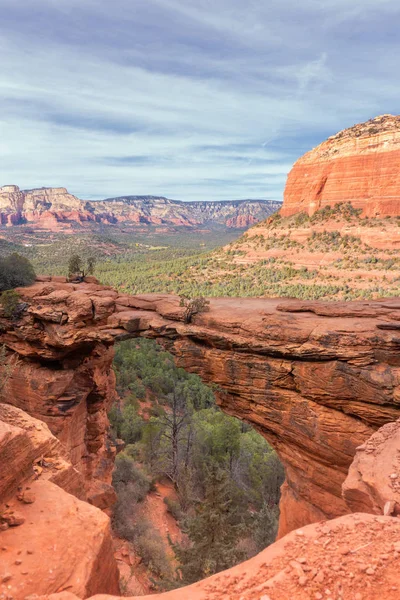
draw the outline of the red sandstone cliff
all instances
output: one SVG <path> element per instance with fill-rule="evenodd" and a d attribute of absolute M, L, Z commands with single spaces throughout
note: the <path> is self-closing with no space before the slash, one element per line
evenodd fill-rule
<path fill-rule="evenodd" d="M 107 440 L 107 411 L 114 394 L 114 382 L 111 370 L 112 345 L 117 338 L 141 336 L 153 337 L 164 343 L 176 356 L 179 365 L 218 385 L 220 404 L 224 410 L 251 423 L 276 447 L 285 466 L 287 479 L 283 490 L 281 533 L 322 518 L 332 518 L 347 512 L 341 494 L 341 487 L 357 448 L 380 426 L 400 416 L 397 400 L 400 390 L 400 374 L 396 359 L 398 351 L 399 303 L 394 301 L 330 304 L 260 299 L 212 299 L 210 312 L 197 316 L 193 324 L 184 325 L 178 297 L 157 295 L 128 297 L 96 284 L 75 284 L 58 281 L 48 281 L 20 290 L 29 307 L 18 325 L 2 320 L 4 330 L 0 338 L 14 355 L 10 355 L 11 362 L 20 357 L 2 398 L 47 423 L 69 451 L 73 465 L 86 475 L 89 495 L 93 486 L 107 485 L 114 456 Z M 103 495 L 95 493 L 95 503 L 103 502 Z"/>
<path fill-rule="evenodd" d="M 340 132 L 307 153 L 296 162 L 288 177 L 281 216 L 287 216 L 300 212 L 305 212 L 311 215 L 321 208 L 341 202 L 350 202 L 356 208 L 362 209 L 363 215 L 371 217 L 396 216 L 400 215 L 400 116 L 383 115 Z"/>
<path fill-rule="evenodd" d="M 12 375 L 4 389 L 0 409 L 0 460 L 10 468 L 0 473 L 0 498 L 9 505 L 1 508 L 2 559 L 7 568 L 0 581 L 1 590 L 20 600 L 33 591 L 43 595 L 65 590 L 82 597 L 101 592 L 117 593 L 116 572 L 110 542 L 107 516 L 74 496 L 96 498 L 99 506 L 107 505 L 107 482 L 112 456 L 108 447 L 106 411 L 114 390 L 110 375 L 111 347 L 115 340 L 139 336 L 156 338 L 175 354 L 178 364 L 218 385 L 221 408 L 249 422 L 275 446 L 285 464 L 287 478 L 281 504 L 281 535 L 296 527 L 361 509 L 388 517 L 343 516 L 329 524 L 312 525 L 266 550 L 252 561 L 188 589 L 169 593 L 170 599 L 195 598 L 271 598 L 294 597 L 302 600 L 331 588 L 346 600 L 365 589 L 364 576 L 370 582 L 363 600 L 378 598 L 378 591 L 391 600 L 397 598 L 399 520 L 395 516 L 400 510 L 399 426 L 387 425 L 370 439 L 378 427 L 399 418 L 400 371 L 398 366 L 400 303 L 394 300 L 337 304 L 255 299 L 211 299 L 211 310 L 185 325 L 178 297 L 158 295 L 128 297 L 95 283 L 74 284 L 47 278 L 20 292 L 27 306 L 21 320 L 13 322 L 0 316 L 0 343 L 6 344 Z M 44 541 L 46 554 L 31 555 L 32 539 L 37 550 Z M 42 421 L 46 422 L 62 443 L 56 441 Z M 14 528 L 15 514 L 23 523 Z M 78 484 L 83 475 L 87 485 Z M 373 456 L 375 469 L 368 466 Z M 28 502 L 17 497 L 27 494 Z M 37 422 L 28 413 L 40 418 Z"/>

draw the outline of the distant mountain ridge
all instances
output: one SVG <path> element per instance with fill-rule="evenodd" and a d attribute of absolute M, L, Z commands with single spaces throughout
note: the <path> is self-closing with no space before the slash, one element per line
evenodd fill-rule
<path fill-rule="evenodd" d="M 280 202 L 269 200 L 251 199 L 227 201 L 203 201 L 188 202 L 172 200 L 165 197 L 149 196 L 126 196 L 96 200 L 82 200 L 69 193 L 66 188 L 41 188 L 29 190 L 21 190 L 16 185 L 7 185 L 0 188 L 0 225 L 8 227 L 31 225 L 43 230 L 60 231 L 77 227 L 90 228 L 98 225 L 129 226 L 134 227 L 151 225 L 166 228 L 184 227 L 189 228 L 219 226 L 236 229 L 245 229 L 264 219 L 282 206 Z"/>

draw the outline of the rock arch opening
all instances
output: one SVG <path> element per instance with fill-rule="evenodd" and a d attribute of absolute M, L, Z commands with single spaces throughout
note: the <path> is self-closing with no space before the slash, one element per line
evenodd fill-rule
<path fill-rule="evenodd" d="M 118 397 L 109 414 L 114 438 L 123 440 L 125 448 L 117 457 L 113 480 L 118 499 L 113 512 L 113 525 L 115 533 L 126 540 L 125 551 L 134 557 L 139 556 L 147 567 L 141 574 L 142 593 L 150 592 L 150 578 L 161 586 L 179 587 L 182 583 L 190 584 L 250 558 L 275 541 L 278 525 L 280 489 L 284 477 L 283 468 L 276 453 L 263 437 L 248 424 L 222 412 L 216 404 L 213 390 L 202 383 L 198 376 L 176 367 L 173 356 L 152 340 L 136 338 L 116 344 L 114 365 Z M 132 591 L 138 585 L 136 569 L 129 575 L 125 574 L 125 560 L 117 553 L 127 589 Z"/>

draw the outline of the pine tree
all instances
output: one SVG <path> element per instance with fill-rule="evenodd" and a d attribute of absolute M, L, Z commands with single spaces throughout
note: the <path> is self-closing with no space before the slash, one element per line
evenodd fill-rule
<path fill-rule="evenodd" d="M 244 558 L 244 553 L 236 547 L 243 531 L 243 526 L 240 514 L 232 499 L 227 475 L 215 465 L 209 469 L 209 474 L 205 497 L 204 501 L 197 507 L 195 516 L 188 519 L 185 530 L 190 542 L 189 546 L 179 545 L 174 546 L 175 553 L 180 563 L 180 569 L 183 583 L 189 584 L 211 575 L 232 566 Z"/>

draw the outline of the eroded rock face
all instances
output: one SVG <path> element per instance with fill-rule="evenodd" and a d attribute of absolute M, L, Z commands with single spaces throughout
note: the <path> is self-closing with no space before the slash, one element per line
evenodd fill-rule
<path fill-rule="evenodd" d="M 400 516 L 400 419 L 396 422 L 388 423 L 382 427 L 362 445 L 358 448 L 343 487 L 343 495 L 347 505 L 352 511 L 361 511 L 376 514 L 382 514 Z"/>
<path fill-rule="evenodd" d="M 73 284 L 50 280 L 19 291 L 30 307 L 17 325 L 1 319 L 4 330 L 0 340 L 10 349 L 10 362 L 19 359 L 3 397 L 45 421 L 66 445 L 75 465 L 85 473 L 90 486 L 99 480 L 106 481 L 113 461 L 108 453 L 106 411 L 112 400 L 114 387 L 110 366 L 112 357 L 111 347 L 115 340 L 140 336 L 151 337 L 164 344 L 176 357 L 178 365 L 218 386 L 218 400 L 223 410 L 252 424 L 277 450 L 285 466 L 287 479 L 282 494 L 280 535 L 300 526 L 325 518 L 333 518 L 349 512 L 342 497 L 341 487 L 356 451 L 379 427 L 399 417 L 399 392 L 400 302 L 393 300 L 374 302 L 334 303 L 287 301 L 276 299 L 212 299 L 210 312 L 195 316 L 192 323 L 185 325 L 178 297 L 155 295 L 130 297 L 93 283 Z M 98 489 L 92 493 L 99 505 Z"/>
<path fill-rule="evenodd" d="M 97 592 L 119 594 L 117 565 L 113 557 L 109 519 L 103 512 L 81 500 L 86 497 L 82 474 L 71 465 L 65 448 L 50 432 L 46 424 L 14 406 L 0 403 L 0 598 L 12 598 L 21 600 L 32 594 L 51 594 L 65 589 L 84 598 Z"/>
<path fill-rule="evenodd" d="M 115 397 L 115 377 L 112 369 L 113 353 L 113 336 L 97 332 L 96 322 L 113 309 L 115 291 L 93 284 L 87 284 L 86 290 L 91 294 L 81 292 L 72 285 L 58 281 L 54 283 L 45 282 L 24 291 L 25 297 L 31 303 L 26 315 L 21 322 L 13 324 L 4 319 L 5 330 L 1 339 L 11 352 L 9 357 L 12 373 L 3 391 L 1 399 L 27 412 L 34 417 L 46 423 L 63 444 L 74 467 L 84 475 L 87 498 L 98 506 L 111 505 L 115 499 L 111 481 L 115 450 L 108 437 L 108 422 L 107 413 Z"/>
<path fill-rule="evenodd" d="M 284 196 L 284 203 L 281 212 L 282 216 L 288 216 L 300 212 L 305 212 L 312 216 L 319 209 L 341 202 L 351 202 L 354 208 L 360 208 L 364 216 L 373 217 L 400 216 L 400 116 L 384 115 L 340 132 L 327 140 L 298 160 L 289 174 Z"/>

